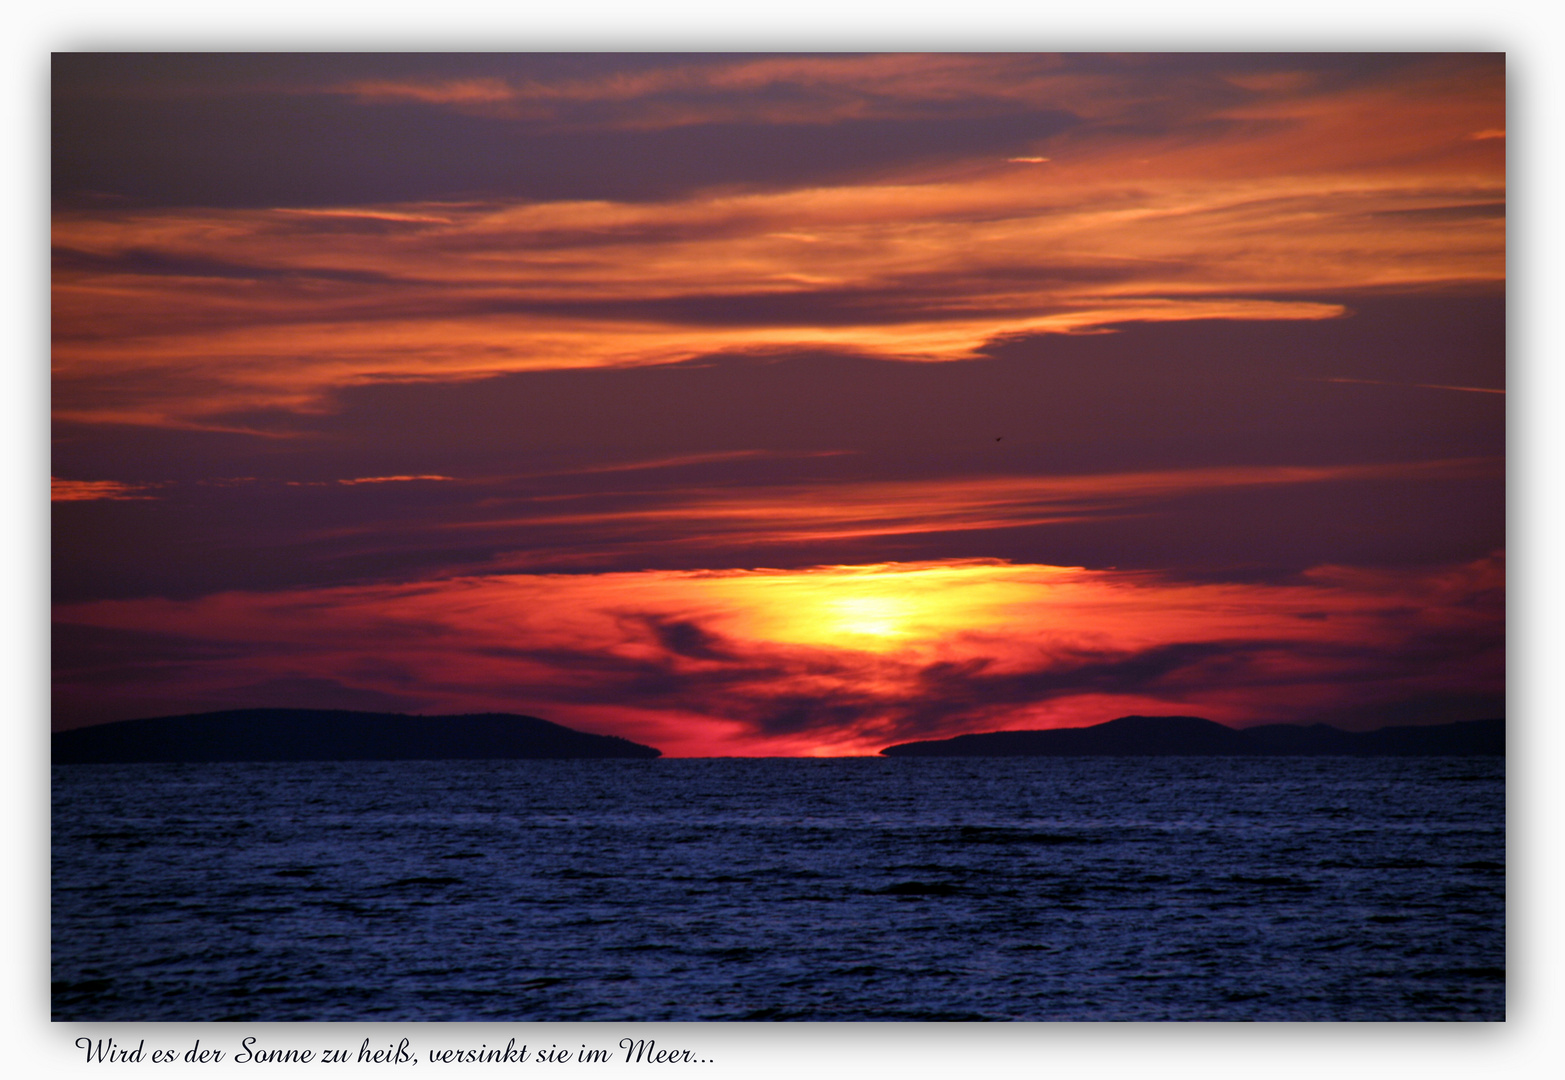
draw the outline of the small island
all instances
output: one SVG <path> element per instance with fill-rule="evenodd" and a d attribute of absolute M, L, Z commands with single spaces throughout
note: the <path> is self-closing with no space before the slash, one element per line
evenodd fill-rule
<path fill-rule="evenodd" d="M 1303 725 L 1274 724 L 1237 729 L 1203 718 L 1187 716 L 1127 716 L 1089 727 L 971 733 L 948 739 L 913 742 L 885 747 L 881 755 L 903 757 L 1128 756 L 1378 756 L 1505 755 L 1505 720 L 1486 719 L 1431 725 L 1384 727 L 1366 732 L 1348 732 L 1325 724 Z"/>
<path fill-rule="evenodd" d="M 496 713 L 433 716 L 329 710 L 256 708 L 122 721 L 53 733 L 52 748 L 54 764 L 182 762 L 231 762 L 659 758 L 662 751 L 618 737 L 585 733 L 530 716 Z"/>

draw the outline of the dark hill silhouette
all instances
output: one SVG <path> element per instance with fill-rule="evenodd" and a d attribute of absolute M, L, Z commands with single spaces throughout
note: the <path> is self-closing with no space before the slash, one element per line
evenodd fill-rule
<path fill-rule="evenodd" d="M 247 709 L 124 721 L 55 733 L 52 738 L 53 763 L 300 761 L 622 758 L 657 758 L 661 751 L 617 737 L 584 733 L 533 717 L 498 713 L 433 716 L 299 709 Z"/>
<path fill-rule="evenodd" d="M 1202 718 L 1182 716 L 1126 716 L 1098 725 L 1082 728 L 974 733 L 947 739 L 899 744 L 882 749 L 881 755 L 947 757 L 990 756 L 1253 756 L 1324 755 L 1375 756 L 1499 755 L 1505 754 L 1504 719 L 1488 719 L 1427 726 L 1387 727 L 1368 732 L 1348 732 L 1325 725 L 1268 725 L 1239 730 Z"/>

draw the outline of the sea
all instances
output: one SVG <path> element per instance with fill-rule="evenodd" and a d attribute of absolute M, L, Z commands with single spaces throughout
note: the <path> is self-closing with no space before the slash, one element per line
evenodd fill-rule
<path fill-rule="evenodd" d="M 1505 766 L 1502 758 L 1094 758 L 709 759 L 79 765 L 53 768 L 52 1013 L 60 1021 L 1493 1021 L 1505 1019 Z"/>

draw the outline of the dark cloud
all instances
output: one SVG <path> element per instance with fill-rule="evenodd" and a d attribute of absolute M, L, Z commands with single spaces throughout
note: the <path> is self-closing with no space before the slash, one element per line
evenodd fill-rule
<path fill-rule="evenodd" d="M 830 125 L 706 123 L 655 131 L 613 129 L 559 130 L 505 118 L 467 115 L 436 105 L 410 103 L 366 105 L 343 95 L 255 94 L 142 100 L 123 95 L 57 100 L 54 107 L 53 193 L 64 202 L 113 197 L 122 204 L 141 206 L 300 207 L 476 198 L 657 200 L 723 185 L 767 190 L 833 182 L 913 164 L 979 154 L 1002 158 L 1068 128 L 1074 118 L 1060 111 L 1019 111 L 999 116 L 845 120 Z"/>
<path fill-rule="evenodd" d="M 1501 288 L 1503 56 L 1221 55 L 856 57 L 60 54 L 53 68 L 56 324 L 54 472 L 63 495 L 134 491 L 147 499 L 76 498 L 53 507 L 57 725 L 248 704 L 409 711 L 476 700 L 554 704 L 566 715 L 743 728 L 752 746 L 857 746 L 993 726 L 1030 712 L 1077 721 L 1100 700 L 1235 701 L 1231 714 L 1361 725 L 1493 715 L 1503 674 L 1503 598 L 1490 554 L 1504 547 L 1505 306 Z M 591 572 L 821 567 L 957 560 L 1086 567 L 1133 589 L 1149 608 L 1193 582 L 1288 582 L 1289 589 L 1230 589 L 1255 601 L 1254 638 L 1238 641 L 1177 606 L 1130 646 L 1120 623 L 1051 635 L 1026 621 L 943 637 L 937 650 L 857 648 L 826 605 L 795 646 L 742 637 L 744 599 L 705 604 L 680 575 L 594 578 Z M 1070 311 L 1099 333 L 1008 334 L 1028 319 Z M 519 365 L 643 361 L 709 352 L 668 366 L 515 371 Z M 1243 322 L 1237 314 L 1331 312 L 1345 318 Z M 909 355 L 982 355 L 943 364 L 888 361 L 906 342 Z M 512 623 L 509 599 L 531 595 L 540 607 Z M 474 600 L 444 611 L 445 588 Z M 844 342 L 787 350 L 782 340 Z"/>
<path fill-rule="evenodd" d="M 1504 676 L 1496 623 L 1436 642 L 1435 636 L 1383 648 L 1290 639 L 1171 642 L 1138 649 L 1040 651 L 1029 666 L 984 657 L 914 666 L 905 660 L 731 641 L 689 620 L 649 623 L 663 655 L 630 657 L 599 651 L 560 649 L 501 650 L 505 658 L 543 667 L 555 675 L 488 689 L 561 705 L 625 705 L 652 710 L 671 708 L 743 723 L 753 735 L 770 738 L 815 733 L 830 737 L 859 732 L 892 741 L 1002 724 L 1020 708 L 1087 695 L 1100 699 L 1158 697 L 1165 701 L 1196 702 L 1214 691 L 1250 691 L 1249 703 L 1271 722 L 1331 722 L 1354 730 L 1401 723 L 1431 723 L 1501 714 L 1495 693 L 1408 690 L 1431 671 L 1464 669 L 1474 681 L 1499 685 Z M 1300 689 L 1322 683 L 1353 687 L 1363 704 L 1327 707 L 1295 701 Z M 714 662 L 693 666 L 683 662 L 692 657 Z"/>
<path fill-rule="evenodd" d="M 301 458 L 351 461 L 356 475 L 433 472 L 482 476 L 632 457 L 753 450 L 886 452 L 909 462 L 914 474 L 949 460 L 952 468 L 1106 470 L 1136 467 L 1481 456 L 1503 452 L 1503 398 L 1320 382 L 1331 377 L 1497 387 L 1504 383 L 1504 301 L 1497 298 L 1436 297 L 1353 301 L 1349 318 L 1312 321 L 1194 321 L 1121 327 L 1116 333 L 1034 336 L 993 345 L 985 362 L 909 364 L 831 353 L 714 357 L 660 367 L 540 371 L 462 382 L 377 383 L 342 389 L 330 413 L 303 417 L 278 411 L 213 415 L 213 423 L 318 435 L 319 441 L 296 444 Z M 176 468 L 187 454 L 158 450 L 205 436 L 120 431 L 103 440 L 132 447 L 124 466 L 152 454 L 162 468 Z M 279 464 L 288 459 L 288 447 L 231 443 Z M 92 433 L 67 428 L 86 454 Z M 1003 457 L 991 444 L 1003 435 Z"/>
<path fill-rule="evenodd" d="M 215 687 L 213 673 L 232 665 L 235 672 L 253 671 L 257 665 L 282 664 L 313 650 L 273 642 L 264 645 L 160 632 L 57 622 L 52 626 L 53 726 L 58 729 L 122 719 L 238 707 L 283 707 L 361 709 L 371 711 L 415 711 L 424 707 L 427 699 L 414 694 L 390 692 L 312 676 L 286 676 Z M 398 681 L 395 665 L 366 660 L 357 665 L 356 675 L 372 685 Z"/>
<path fill-rule="evenodd" d="M 1029 153 L 1042 142 L 1083 125 L 1069 110 L 1033 104 L 1017 92 L 1037 78 L 1102 81 L 1077 83 L 1110 112 L 1093 126 L 1099 136 L 1210 138 L 1249 122 L 1221 119 L 1222 111 L 1269 97 L 1268 75 L 1327 92 L 1371 81 L 1397 69 L 1442 63 L 1417 55 L 995 56 L 998 75 L 963 70 L 961 57 L 934 58 L 931 76 L 890 75 L 849 55 L 807 58 L 737 79 L 722 74 L 761 57 L 737 55 L 515 54 L 401 56 L 372 54 L 56 54 L 52 71 L 55 198 L 153 206 L 307 206 L 500 196 L 534 199 L 658 199 L 712 186 L 776 187 L 830 182 L 914 164 Z M 479 98 L 441 100 L 440 87 L 478 86 Z M 1466 71 L 1485 58 L 1445 59 Z"/>
<path fill-rule="evenodd" d="M 79 274 L 172 276 L 286 284 L 346 283 L 378 286 L 373 295 L 351 295 L 330 306 L 252 311 L 240 319 L 217 319 L 209 312 L 163 317 L 159 329 L 189 329 L 202 324 L 227 330 L 237 325 L 325 324 L 362 321 L 469 318 L 502 315 L 534 315 L 615 322 L 652 322 L 697 327 L 850 327 L 952 321 L 1001 316 L 1037 317 L 1070 309 L 1066 304 L 1042 304 L 1035 300 L 983 303 L 966 298 L 962 283 L 949 276 L 902 276 L 876 288 L 797 289 L 786 292 L 732 292 L 636 299 L 538 299 L 513 288 L 511 282 L 499 280 L 489 284 L 494 295 L 473 296 L 476 282 L 465 280 L 458 285 L 368 271 L 314 267 L 274 267 L 132 249 L 111 257 L 56 247 L 54 254 L 55 271 Z M 1120 265 L 1064 265 L 1027 268 L 994 268 L 981 284 L 1043 289 L 1066 284 L 1101 284 L 1128 280 L 1140 272 Z M 95 339 L 102 331 L 92 328 L 56 332 L 58 340 Z"/>
<path fill-rule="evenodd" d="M 1033 303 L 987 304 L 965 301 L 950 281 L 900 281 L 878 289 L 802 289 L 781 293 L 753 293 L 715 294 L 634 300 L 541 300 L 499 297 L 477 300 L 454 294 L 448 302 L 434 301 L 418 313 L 432 317 L 465 315 L 534 314 L 618 321 L 652 321 L 691 326 L 767 327 L 774 326 L 822 327 L 892 325 L 909 322 L 965 321 L 984 316 L 1024 314 L 1034 318 L 1065 307 Z M 1121 267 L 1061 267 L 1036 270 L 1034 284 L 1077 282 L 1110 282 L 1132 276 Z"/>
<path fill-rule="evenodd" d="M 1248 656 L 1277 647 L 1270 643 L 1201 643 L 1171 643 L 1136 652 L 1105 652 L 1041 658 L 1036 667 L 1025 670 L 997 670 L 995 661 L 983 658 L 930 664 L 915 673 L 912 691 L 880 696 L 854 689 L 848 679 L 845 688 L 831 693 L 783 694 L 754 706 L 746 702 L 744 717 L 758 732 L 770 736 L 866 729 L 889 740 L 919 737 L 933 732 L 968 728 L 987 719 L 998 722 L 1018 708 L 1082 694 L 1124 696 L 1168 691 L 1168 683 L 1197 668 L 1203 669 L 1203 685 L 1210 688 L 1212 660 L 1223 659 L 1229 667 L 1241 665 Z"/>
<path fill-rule="evenodd" d="M 693 659 L 722 661 L 734 659 L 733 651 L 720 637 L 711 633 L 695 622 L 687 619 L 669 619 L 655 615 L 643 616 L 644 623 L 654 634 L 660 645 L 670 653 Z"/>
<path fill-rule="evenodd" d="M 214 707 L 339 709 L 375 712 L 417 712 L 426 708 L 429 699 L 423 696 L 393 693 L 347 685 L 336 679 L 302 676 L 272 678 L 251 684 L 236 686 L 208 696 L 209 700 L 223 703 Z"/>
<path fill-rule="evenodd" d="M 1487 218 L 1504 218 L 1506 214 L 1506 204 L 1502 202 L 1480 202 L 1421 208 L 1377 211 L 1370 213 L 1369 218 L 1396 219 L 1426 222 L 1436 225 L 1448 222 Z"/>
<path fill-rule="evenodd" d="M 119 680 L 153 665 L 186 664 L 239 657 L 248 651 L 234 644 L 143 630 L 131 630 L 56 622 L 51 629 L 51 659 L 56 675 L 73 681 L 94 680 Z"/>
<path fill-rule="evenodd" d="M 1055 702 L 1081 713 L 1080 698 L 1110 719 L 1117 698 L 1128 712 L 1150 699 L 1196 713 L 1215 700 L 1239 703 L 1257 721 L 1311 722 L 1324 719 L 1352 727 L 1490 716 L 1503 679 L 1503 595 L 1496 565 L 1465 567 L 1457 577 L 1379 575 L 1346 585 L 1351 596 L 1430 596 L 1433 607 L 1349 605 L 1340 638 L 1274 618 L 1273 634 L 1189 641 L 1176 628 L 1166 640 L 1140 646 L 1088 646 L 1023 619 L 952 638 L 955 659 L 927 660 L 916 650 L 873 651 L 837 644 L 811 645 L 735 636 L 671 603 L 670 611 L 616 605 L 611 590 L 585 602 L 610 627 L 611 638 L 580 645 L 566 622 L 551 632 L 518 625 L 514 636 L 482 617 L 478 635 L 441 621 L 440 608 L 407 609 L 422 590 L 367 591 L 370 618 L 340 640 L 310 642 L 309 625 L 328 625 L 348 598 L 327 590 L 254 598 L 249 614 L 211 605 L 195 624 L 211 623 L 213 639 L 61 623 L 55 634 L 57 725 L 241 705 L 451 712 L 450 701 L 521 702 L 548 715 L 605 707 L 692 715 L 739 724 L 749 739 L 902 740 L 1013 724 L 1016 713 Z M 1314 580 L 1322 604 L 1341 604 L 1340 582 Z M 537 594 L 542 627 L 563 602 Z M 269 639 L 242 646 L 252 623 L 269 627 Z M 573 609 L 595 594 L 589 582 L 565 604 Z M 431 667 L 423 653 L 441 647 L 449 658 Z M 1297 586 L 1282 593 L 1283 612 L 1302 595 Z M 1241 591 L 1219 602 L 1273 604 L 1277 599 L 1240 601 Z M 151 619 L 178 616 L 153 605 Z"/>
<path fill-rule="evenodd" d="M 60 600 L 397 579 L 458 567 L 609 569 L 782 566 L 992 556 L 1055 565 L 1177 567 L 1185 573 L 1251 578 L 1290 574 L 1323 562 L 1394 564 L 1464 561 L 1503 546 L 1504 395 L 1323 382 L 1323 376 L 1503 386 L 1503 302 L 1477 297 L 1355 301 L 1350 318 L 1312 322 L 1186 322 L 1082 336 L 1044 336 L 997 346 L 987 360 L 913 365 L 834 354 L 713 358 L 669 367 L 538 372 L 460 383 L 365 386 L 341 391 L 330 413 L 234 413 L 219 422 L 277 432 L 278 436 L 57 424 L 54 473 L 64 479 L 161 485 L 157 501 L 56 503 L 55 586 Z M 815 541 L 744 537 L 745 520 L 686 521 L 677 509 L 693 499 L 750 498 L 833 485 L 1282 465 L 1327 466 L 1488 458 L 1494 466 L 1411 477 L 1171 493 L 1049 524 Z M 456 482 L 339 486 L 351 477 L 435 474 Z"/>
<path fill-rule="evenodd" d="M 99 274 L 126 274 L 214 278 L 248 281 L 334 281 L 383 285 L 394 283 L 397 279 L 378 272 L 324 268 L 270 267 L 206 258 L 176 256 L 153 250 L 129 249 L 110 256 L 57 247 L 52 250 L 53 270 Z"/>

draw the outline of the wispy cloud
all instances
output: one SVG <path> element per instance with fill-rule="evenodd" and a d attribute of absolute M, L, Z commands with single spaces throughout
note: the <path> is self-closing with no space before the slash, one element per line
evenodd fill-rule
<path fill-rule="evenodd" d="M 332 389 L 377 380 L 456 380 L 545 368 L 663 364 L 711 354 L 827 348 L 907 360 L 960 360 L 1015 335 L 1093 331 L 1121 323 L 1186 319 L 1322 319 L 1343 313 L 1327 292 L 1496 286 L 1504 276 L 1504 220 L 1466 210 L 1504 202 L 1503 146 L 1467 137 L 1503 116 L 1503 86 L 1483 64 L 1437 59 L 1354 74 L 1222 70 L 1006 56 L 740 58 L 540 81 L 489 75 L 427 81 L 352 80 L 341 88 L 358 101 L 416 100 L 445 108 L 592 105 L 595 125 L 712 123 L 715 110 L 739 110 L 750 125 L 781 123 L 768 110 L 800 110 L 820 120 L 864 114 L 927 116 L 929 108 L 992 110 L 1001 101 L 1064 110 L 1082 121 L 998 155 L 988 146 L 934 166 L 916 155 L 851 175 L 764 187 L 715 184 L 656 200 L 488 198 L 263 209 L 64 210 L 55 217 L 55 363 L 58 415 L 84 421 L 190 424 L 209 414 L 259 407 L 318 409 Z M 86 391 L 106 379 L 116 383 L 112 403 Z"/>
<path fill-rule="evenodd" d="M 151 489 L 152 485 L 132 484 L 116 481 L 91 481 L 73 480 L 51 477 L 51 501 L 133 500 L 152 499 L 158 496 L 143 493 Z"/>
<path fill-rule="evenodd" d="M 452 481 L 452 477 L 435 474 L 422 474 L 418 475 L 401 475 L 366 477 L 338 480 L 337 484 L 346 485 L 397 483 L 421 481 Z"/>
<path fill-rule="evenodd" d="M 819 544 L 865 538 L 1013 529 L 1158 512 L 1166 501 L 1234 490 L 1377 481 L 1435 481 L 1496 476 L 1503 467 L 1497 459 L 1464 460 L 1309 467 L 1300 466 L 1236 467 L 1087 475 L 942 477 L 922 480 L 761 485 L 749 489 L 668 487 L 632 491 L 508 496 L 496 488 L 475 512 L 453 519 L 406 523 L 401 527 L 430 535 L 464 533 L 502 538 L 526 529 L 535 552 L 550 536 L 593 535 L 595 559 L 620 558 L 626 544 L 645 550 L 662 547 L 715 551 L 735 546 Z M 377 522 L 334 530 L 336 537 L 385 536 L 387 525 Z"/>
<path fill-rule="evenodd" d="M 1496 394 L 1505 395 L 1505 389 L 1423 383 L 1412 383 L 1342 377 L 1325 377 L 1306 380 L 1319 382 L 1404 387 L 1424 389 L 1449 390 L 1474 393 Z"/>

